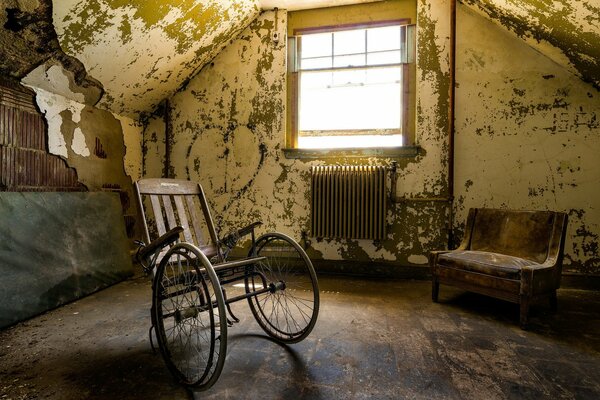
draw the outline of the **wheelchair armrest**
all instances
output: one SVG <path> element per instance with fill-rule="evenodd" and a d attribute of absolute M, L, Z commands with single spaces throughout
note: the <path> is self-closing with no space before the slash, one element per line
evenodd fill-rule
<path fill-rule="evenodd" d="M 263 224 L 261 221 L 257 221 L 242 228 L 231 232 L 223 237 L 220 241 L 220 243 L 231 249 L 235 246 L 237 242 L 240 238 L 253 232 L 254 228 Z"/>
<path fill-rule="evenodd" d="M 238 230 L 237 233 L 239 237 L 242 237 L 250 233 L 254 230 L 255 227 L 262 225 L 262 223 L 261 221 L 257 221 L 249 225 Z"/>
<path fill-rule="evenodd" d="M 179 234 L 184 230 L 181 226 L 177 226 L 154 240 L 146 246 L 140 248 L 137 254 L 138 261 L 145 260 L 157 251 L 170 244 L 174 242 L 179 238 Z"/>

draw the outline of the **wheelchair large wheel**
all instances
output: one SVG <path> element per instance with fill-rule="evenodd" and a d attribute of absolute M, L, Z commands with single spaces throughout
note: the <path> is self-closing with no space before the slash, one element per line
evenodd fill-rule
<path fill-rule="evenodd" d="M 267 258 L 255 264 L 245 280 L 246 291 L 250 292 L 260 290 L 266 287 L 272 289 L 267 292 L 248 299 L 251 310 L 260 327 L 270 336 L 284 343 L 295 343 L 304 339 L 313 329 L 317 319 L 319 308 L 319 292 L 316 274 L 310 260 L 303 249 L 292 239 L 284 234 L 276 233 L 267 233 L 256 240 L 256 255 Z"/>
<path fill-rule="evenodd" d="M 155 326 L 159 348 L 167 366 L 181 384 L 199 389 L 207 389 L 215 383 L 221 373 L 226 354 L 227 338 L 227 327 L 225 305 L 219 282 L 210 262 L 198 248 L 185 242 L 172 247 L 163 258 L 156 272 L 153 287 L 152 319 Z"/>

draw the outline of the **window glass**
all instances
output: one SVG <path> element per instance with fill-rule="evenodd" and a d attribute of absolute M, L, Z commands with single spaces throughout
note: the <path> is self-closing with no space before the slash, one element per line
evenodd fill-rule
<path fill-rule="evenodd" d="M 365 54 L 365 29 L 356 29 L 358 30 L 339 31 L 333 33 L 334 49 L 334 55 L 347 55 L 360 53 Z"/>
<path fill-rule="evenodd" d="M 367 34 L 368 52 L 375 52 L 400 49 L 400 26 L 391 26 L 387 27 L 380 27 L 367 29 Z"/>
<path fill-rule="evenodd" d="M 320 33 L 318 34 L 314 34 L 306 35 L 302 37 L 302 58 L 310 58 L 326 56 L 331 56 L 332 52 L 332 33 Z"/>
<path fill-rule="evenodd" d="M 299 115 L 299 131 L 311 131 L 381 129 L 399 129 L 401 125 L 400 117 L 401 101 L 400 82 L 381 84 L 365 84 L 365 70 L 351 71 L 351 76 L 338 79 L 339 85 L 317 85 L 316 82 L 323 83 L 332 78 L 331 72 L 313 72 L 306 75 L 318 75 L 308 79 L 309 83 L 301 85 Z M 341 75 L 334 72 L 334 82 L 337 76 Z M 350 80 L 355 82 L 341 83 Z"/>

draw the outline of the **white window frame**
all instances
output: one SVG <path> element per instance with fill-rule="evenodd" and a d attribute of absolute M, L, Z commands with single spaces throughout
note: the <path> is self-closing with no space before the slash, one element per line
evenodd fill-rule
<path fill-rule="evenodd" d="M 288 103 L 292 108 L 290 115 L 292 122 L 288 125 L 287 148 L 298 148 L 298 142 L 299 136 L 322 136 L 326 131 L 327 136 L 385 135 L 400 134 L 402 138 L 402 146 L 410 145 L 414 138 L 413 126 L 414 114 L 414 101 L 411 91 L 411 82 L 414 78 L 414 73 L 415 47 L 414 28 L 409 19 L 399 19 L 399 20 L 375 22 L 371 23 L 321 27 L 315 28 L 306 28 L 295 31 L 293 37 L 288 38 L 288 84 L 289 96 Z M 364 70 L 391 67 L 401 67 L 402 74 L 401 89 L 401 108 L 400 112 L 401 126 L 397 129 L 383 129 L 331 130 L 323 131 L 313 130 L 300 132 L 298 127 L 300 98 L 300 85 L 303 73 L 311 73 L 317 71 L 334 71 L 360 69 Z M 301 69 L 300 58 L 302 42 L 301 37 L 306 34 L 321 33 L 332 33 L 342 31 L 380 27 L 400 26 L 408 28 L 402 30 L 405 36 L 402 58 L 402 62 L 392 64 L 366 65 L 355 66 L 333 67 L 333 60 L 335 56 L 332 49 L 332 68 L 313 68 Z M 376 52 L 368 52 L 368 47 L 365 46 L 364 56 Z M 359 148 L 368 148 L 372 146 L 359 146 Z"/>

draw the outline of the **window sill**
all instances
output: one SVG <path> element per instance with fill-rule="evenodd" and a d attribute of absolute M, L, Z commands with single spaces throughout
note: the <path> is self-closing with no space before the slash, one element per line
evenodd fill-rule
<path fill-rule="evenodd" d="M 286 158 L 291 159 L 315 159 L 338 158 L 380 157 L 389 158 L 398 158 L 415 157 L 419 154 L 421 147 L 417 146 L 409 146 L 378 148 L 353 148 L 319 149 L 308 149 L 284 148 L 283 151 Z"/>

